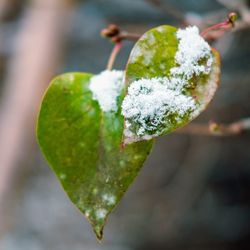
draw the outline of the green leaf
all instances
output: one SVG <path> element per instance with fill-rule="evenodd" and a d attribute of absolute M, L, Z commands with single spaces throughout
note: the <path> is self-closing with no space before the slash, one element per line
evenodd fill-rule
<path fill-rule="evenodd" d="M 104 225 L 108 215 L 120 201 L 126 191 L 137 175 L 152 147 L 153 141 L 148 141 L 136 143 L 129 145 L 124 148 L 121 147 L 124 120 L 120 113 L 120 108 L 117 113 L 113 112 L 102 112 L 97 102 L 92 99 L 92 94 L 89 88 L 90 78 L 94 75 L 83 73 L 69 73 L 60 76 L 53 80 L 46 93 L 43 99 L 39 116 L 38 123 L 37 134 L 39 143 L 46 158 L 62 185 L 71 200 L 87 218 L 91 224 L 98 239 L 101 239 Z M 124 89 L 119 98 L 119 108 L 124 95 Z"/>
<path fill-rule="evenodd" d="M 129 58 L 127 65 L 126 74 L 126 80 L 129 85 L 132 82 L 141 78 L 148 78 L 168 76 L 170 73 L 170 69 L 175 66 L 175 60 L 174 60 L 178 45 L 178 41 L 175 35 L 177 30 L 177 28 L 168 25 L 164 25 L 150 30 L 145 33 L 137 42 L 134 46 Z"/>
<path fill-rule="evenodd" d="M 179 41 L 176 36 L 177 28 L 171 26 L 163 25 L 148 31 L 137 41 L 130 55 L 127 66 L 126 73 L 126 83 L 128 88 L 133 83 L 142 79 L 163 78 L 171 79 L 172 76 L 171 69 L 179 66 L 176 62 L 175 57 L 178 50 Z M 193 75 L 191 79 L 187 80 L 188 84 L 182 92 L 183 96 L 194 99 L 196 105 L 194 110 L 190 111 L 189 110 L 184 114 L 166 112 L 163 122 L 153 130 L 152 127 L 146 131 L 146 135 L 140 135 L 138 131 L 141 125 L 133 118 L 125 118 L 129 125 L 129 129 L 125 126 L 125 138 L 125 142 L 129 143 L 134 141 L 138 141 L 167 134 L 185 125 L 198 116 L 207 106 L 212 99 L 217 89 L 220 79 L 220 57 L 218 52 L 214 49 L 212 49 L 212 64 L 210 74 Z M 199 65 L 206 65 L 208 59 L 204 58 L 199 63 Z M 147 126 L 148 119 L 144 121 L 144 127 Z M 128 129 L 130 133 L 126 133 Z M 190 47 L 195 45 L 190 44 Z"/>

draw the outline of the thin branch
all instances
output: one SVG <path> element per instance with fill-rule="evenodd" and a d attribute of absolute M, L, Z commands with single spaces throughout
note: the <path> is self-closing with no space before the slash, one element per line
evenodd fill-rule
<path fill-rule="evenodd" d="M 215 40 L 219 38 L 227 31 L 232 29 L 235 25 L 235 23 L 237 19 L 237 14 L 233 12 L 229 14 L 228 13 L 227 19 L 224 21 L 217 24 L 211 26 L 207 28 L 202 32 L 201 31 L 201 36 L 206 39 Z"/>
<path fill-rule="evenodd" d="M 224 35 L 225 31 L 231 30 L 235 25 L 235 23 L 237 19 L 237 14 L 233 12 L 229 13 L 226 20 L 224 21 L 211 26 L 205 29 L 201 34 L 205 39 L 210 40 L 216 40 L 220 38 L 220 37 Z M 122 30 L 121 30 L 119 26 L 114 24 L 110 24 L 109 26 L 101 31 L 101 36 L 102 36 L 109 39 L 116 44 L 121 42 L 122 41 L 127 40 L 132 41 L 136 41 L 143 35 L 141 34 L 132 33 Z"/>
<path fill-rule="evenodd" d="M 115 45 L 113 49 L 109 58 L 107 66 L 107 70 L 112 70 L 113 66 L 117 56 L 120 51 L 122 47 L 122 41 L 127 40 L 137 41 L 140 37 L 140 35 L 138 34 L 130 33 L 126 31 L 121 31 L 120 27 L 114 24 L 111 24 L 106 28 L 101 31 L 101 36 L 102 36 L 109 39 L 113 42 L 115 43 Z"/>
<path fill-rule="evenodd" d="M 101 34 L 102 37 L 110 39 L 112 42 L 117 43 L 118 43 L 125 40 L 136 41 L 141 37 L 141 34 L 132 33 L 125 31 L 121 30 L 119 26 L 115 24 L 110 24 L 108 27 L 103 29 L 100 34 Z"/>
<path fill-rule="evenodd" d="M 242 133 L 250 131 L 250 118 L 246 118 L 235 122 L 227 124 L 220 124 L 213 122 L 207 125 L 205 124 L 191 124 L 184 127 L 176 131 L 177 133 L 184 134 L 196 135 L 211 136 L 236 136 L 242 134 Z"/>
<path fill-rule="evenodd" d="M 250 10 L 245 0 L 240 1 L 218 0 L 216 1 L 223 5 L 226 9 L 226 11 L 229 10 L 233 10 L 239 13 L 239 18 L 235 24 L 235 28 L 231 31 L 235 32 L 241 30 L 246 29 L 250 27 Z M 223 10 L 219 10 L 217 11 L 209 12 L 209 13 L 202 16 L 198 15 L 195 13 L 187 13 L 185 22 L 190 25 L 197 25 L 200 27 L 204 27 L 209 23 L 211 23 L 211 20 L 218 20 L 220 15 L 221 16 L 222 16 L 224 11 Z M 220 31 L 214 32 L 214 34 L 215 40 L 219 39 L 216 37 L 220 37 L 223 32 Z M 205 38 L 208 39 L 213 40 L 212 38 Z"/>
<path fill-rule="evenodd" d="M 118 54 L 122 47 L 122 43 L 121 42 L 117 42 L 119 43 L 116 43 L 113 49 L 109 58 L 107 66 L 107 70 L 112 70 L 114 63 Z"/>
<path fill-rule="evenodd" d="M 142 35 L 143 34 L 131 33 L 126 31 L 122 31 L 120 35 L 121 40 L 137 41 Z"/>

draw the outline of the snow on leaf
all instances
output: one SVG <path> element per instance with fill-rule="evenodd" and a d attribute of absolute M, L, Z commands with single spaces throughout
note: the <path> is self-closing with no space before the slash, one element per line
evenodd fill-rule
<path fill-rule="evenodd" d="M 184 29 L 179 29 L 176 34 L 177 38 L 179 42 L 178 49 L 175 56 L 175 61 L 177 64 L 177 66 L 171 69 L 171 75 L 181 77 L 188 81 L 194 76 L 199 76 L 203 74 L 209 74 L 211 70 L 211 66 L 213 62 L 212 54 L 211 52 L 211 48 L 207 42 L 199 35 L 199 31 L 197 27 L 193 26 L 194 27 L 188 27 Z M 202 59 L 206 63 L 201 63 Z"/>
<path fill-rule="evenodd" d="M 117 97 L 119 96 L 124 85 L 123 79 L 124 77 L 124 73 L 125 72 L 116 70 L 108 71 L 110 70 L 105 70 L 99 74 L 94 76 L 91 78 L 89 87 L 93 94 L 93 98 L 98 101 L 99 104 L 101 108 L 104 112 L 114 111 L 115 113 L 118 109 L 117 102 Z"/>
<path fill-rule="evenodd" d="M 177 128 L 186 124 L 198 115 L 205 108 L 204 101 L 207 104 L 212 98 L 216 90 L 219 77 L 219 60 L 218 53 L 209 46 L 208 44 L 199 34 L 198 27 L 189 27 L 177 30 L 176 28 L 169 26 L 161 26 L 145 33 L 132 50 L 128 63 L 126 73 L 126 82 L 128 85 L 128 91 L 122 105 L 122 113 L 125 119 L 124 138 L 124 142 L 128 144 L 135 141 L 146 140 L 171 132 Z M 149 56 L 151 59 L 151 64 L 145 63 Z M 202 94 L 202 89 L 207 91 Z M 209 96 L 205 101 L 204 96 Z"/>
<path fill-rule="evenodd" d="M 126 118 L 126 127 L 129 128 L 125 131 L 125 135 L 131 129 L 136 131 L 136 135 L 142 137 L 142 139 L 145 134 L 147 136 L 151 134 L 157 135 L 161 132 L 160 128 L 166 124 L 166 122 L 170 122 L 165 118 L 171 116 L 183 118 L 194 111 L 196 107 L 195 100 L 191 96 L 187 96 L 178 91 L 174 90 L 168 88 L 168 78 L 159 78 L 145 79 L 143 78 L 139 80 L 134 82 L 130 85 L 128 89 L 128 93 L 123 102 L 122 107 L 122 113 Z M 135 122 L 138 128 L 130 128 Z"/>

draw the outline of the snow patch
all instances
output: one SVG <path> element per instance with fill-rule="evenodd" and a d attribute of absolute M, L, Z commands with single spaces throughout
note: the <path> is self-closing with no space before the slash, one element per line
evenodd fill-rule
<path fill-rule="evenodd" d="M 195 75 L 197 76 L 201 74 L 207 74 L 210 72 L 213 59 L 212 60 L 212 56 L 211 49 L 209 45 L 199 34 L 199 29 L 195 26 L 191 27 L 187 27 L 186 29 L 178 29 L 176 36 L 179 41 L 178 50 L 175 56 L 175 60 L 178 66 L 171 69 L 171 75 L 180 75 L 187 80 L 191 79 Z M 201 59 L 206 61 L 205 65 L 201 64 Z"/>
<path fill-rule="evenodd" d="M 125 98 L 122 105 L 122 112 L 126 120 L 126 127 L 129 128 L 132 124 L 127 120 L 131 120 L 140 126 L 137 132 L 137 136 L 141 136 L 145 135 L 149 131 L 155 131 L 157 127 L 166 122 L 165 119 L 166 114 L 169 116 L 178 114 L 178 116 L 183 117 L 188 113 L 192 112 L 196 107 L 195 101 L 192 97 L 182 94 L 178 91 L 169 88 L 169 84 L 171 87 L 171 82 L 169 82 L 168 78 L 154 78 L 150 79 L 143 79 L 133 82 L 128 89 L 128 94 Z"/>
<path fill-rule="evenodd" d="M 118 110 L 117 101 L 117 97 L 119 96 L 124 85 L 124 72 L 122 71 L 115 70 L 109 71 L 111 70 L 106 70 L 91 78 L 89 87 L 93 94 L 93 99 L 98 101 L 99 104 L 101 108 L 104 112 L 108 112 L 112 111 L 116 112 Z"/>

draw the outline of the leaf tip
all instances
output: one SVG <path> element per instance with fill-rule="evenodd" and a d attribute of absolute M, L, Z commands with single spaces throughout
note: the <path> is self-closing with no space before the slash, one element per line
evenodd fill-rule
<path fill-rule="evenodd" d="M 99 242 L 101 242 L 103 238 L 103 230 L 104 226 L 99 227 L 101 226 L 94 226 L 93 229 L 96 236 Z"/>
<path fill-rule="evenodd" d="M 84 213 L 86 217 L 90 223 L 98 241 L 101 242 L 101 241 L 103 237 L 103 232 L 104 228 L 108 215 L 104 209 L 99 209 L 95 211 L 95 217 L 92 217 L 85 213 Z M 105 216 L 104 214 L 105 211 Z"/>

